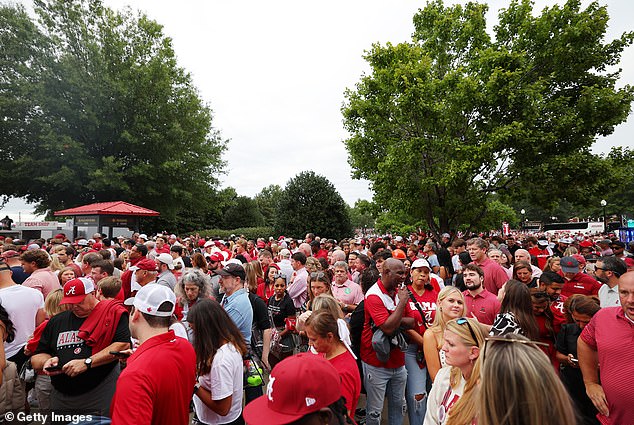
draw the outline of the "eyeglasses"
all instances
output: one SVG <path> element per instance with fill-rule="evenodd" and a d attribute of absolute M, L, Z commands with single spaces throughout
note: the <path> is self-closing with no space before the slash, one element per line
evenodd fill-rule
<path fill-rule="evenodd" d="M 479 348 L 479 343 L 475 333 L 469 322 L 467 318 L 463 317 L 456 319 L 456 323 L 459 325 L 467 324 L 467 326 L 474 341 L 477 347 L 478 346 Z"/>
<path fill-rule="evenodd" d="M 595 270 L 611 271 L 612 271 L 612 270 L 601 267 L 599 267 L 595 265 Z"/>

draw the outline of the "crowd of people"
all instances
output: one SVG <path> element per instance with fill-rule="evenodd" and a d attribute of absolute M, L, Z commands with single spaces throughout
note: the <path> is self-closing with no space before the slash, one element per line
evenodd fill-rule
<path fill-rule="evenodd" d="M 42 412 L 47 423 L 180 424 L 403 424 L 407 416 L 409 424 L 634 424 L 632 381 L 627 371 L 634 362 L 634 244 L 627 245 L 613 235 L 533 234 L 519 232 L 509 235 L 412 234 L 354 238 L 337 241 L 308 234 L 302 240 L 285 237 L 251 240 L 238 236 L 229 240 L 165 234 L 110 238 L 98 233 L 90 239 L 71 240 L 65 235 L 28 241 L 0 238 L 0 421 L 23 417 L 17 413 Z"/>

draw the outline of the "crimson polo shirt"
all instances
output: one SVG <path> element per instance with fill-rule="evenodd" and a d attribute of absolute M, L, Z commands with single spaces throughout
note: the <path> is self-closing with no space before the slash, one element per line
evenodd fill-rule
<path fill-rule="evenodd" d="M 601 385 L 605 393 L 608 403 L 610 424 L 634 424 L 634 394 L 632 390 L 634 371 L 634 323 L 626 317 L 621 306 L 603 308 L 596 313 L 590 322 L 582 331 L 580 339 L 598 352 L 600 368 Z"/>
<path fill-rule="evenodd" d="M 467 308 L 467 316 L 471 318 L 473 314 L 481 324 L 492 325 L 501 308 L 501 304 L 497 297 L 487 290 L 485 288 L 481 293 L 474 296 L 467 290 L 463 292 L 465 299 L 465 304 Z"/>
<path fill-rule="evenodd" d="M 574 294 L 580 294 L 589 296 L 598 295 L 599 290 L 601 287 L 600 283 L 589 275 L 579 272 L 570 281 L 566 279 L 560 295 L 568 297 Z"/>
<path fill-rule="evenodd" d="M 196 379 L 196 356 L 192 345 L 185 339 L 178 337 L 177 338 L 172 330 L 146 340 L 127 360 L 127 366 L 119 377 L 111 408 L 113 425 L 185 425 L 189 424 L 189 407 Z"/>
<path fill-rule="evenodd" d="M 367 291 L 364 304 L 364 311 L 365 319 L 362 334 L 360 352 L 362 361 L 372 366 L 390 369 L 395 369 L 405 365 L 405 361 L 404 352 L 397 347 L 393 347 L 390 353 L 390 357 L 386 363 L 380 362 L 377 357 L 372 345 L 373 332 L 370 323 L 371 319 L 377 327 L 382 326 L 395 309 L 398 303 L 398 298 L 395 292 L 393 297 L 389 296 L 380 279 Z M 403 317 L 407 317 L 409 306 L 406 306 L 403 312 Z"/>
<path fill-rule="evenodd" d="M 483 271 L 484 275 L 484 281 L 483 286 L 490 292 L 495 295 L 497 295 L 501 287 L 505 284 L 508 279 L 507 273 L 505 271 L 498 263 L 486 257 L 481 263 L 475 262 Z"/>

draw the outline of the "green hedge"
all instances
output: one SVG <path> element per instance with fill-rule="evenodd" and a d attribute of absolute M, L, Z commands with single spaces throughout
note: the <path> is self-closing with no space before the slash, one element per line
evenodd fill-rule
<path fill-rule="evenodd" d="M 273 227 L 260 226 L 262 227 L 248 227 L 229 230 L 217 229 L 209 229 L 190 232 L 193 234 L 197 233 L 206 238 L 211 238 L 215 237 L 223 239 L 229 239 L 232 234 L 236 236 L 244 235 L 245 238 L 254 240 L 261 237 L 266 239 L 270 236 L 276 237 Z"/>

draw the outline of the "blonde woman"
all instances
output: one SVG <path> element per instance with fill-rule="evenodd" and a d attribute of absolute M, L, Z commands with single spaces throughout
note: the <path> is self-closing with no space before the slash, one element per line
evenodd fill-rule
<path fill-rule="evenodd" d="M 578 422 L 569 396 L 561 381 L 556 375 L 549 359 L 536 344 L 521 335 L 507 334 L 501 337 L 488 338 L 484 351 L 481 372 L 481 379 L 477 405 L 478 415 L 478 425 L 509 425 L 514 424 L 537 425 L 547 424 L 574 425 Z M 530 394 L 530 403 L 517 403 Z"/>
<path fill-rule="evenodd" d="M 462 317 L 448 321 L 444 333 L 444 342 L 442 350 L 445 354 L 447 365 L 438 372 L 428 399 L 424 425 L 465 425 L 472 424 L 477 414 L 478 388 L 481 361 L 478 361 L 485 341 L 484 331 L 477 320 Z"/>
<path fill-rule="evenodd" d="M 466 315 L 466 308 L 463 294 L 455 287 L 451 286 L 447 286 L 440 291 L 436 304 L 437 308 L 434 321 L 431 327 L 426 330 L 423 336 L 423 347 L 425 360 L 430 377 L 434 381 L 436 375 L 441 368 L 446 366 L 445 355 L 442 349 L 444 342 L 444 333 L 446 325 L 449 321 Z"/>

